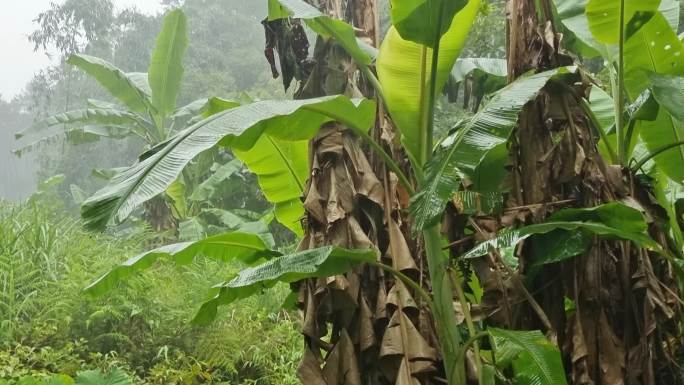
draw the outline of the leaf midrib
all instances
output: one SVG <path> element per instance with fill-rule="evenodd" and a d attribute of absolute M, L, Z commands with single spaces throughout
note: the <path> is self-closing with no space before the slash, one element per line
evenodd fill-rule
<path fill-rule="evenodd" d="M 297 184 L 300 193 L 304 193 L 304 184 L 300 179 L 295 171 L 293 166 L 289 158 L 284 155 L 284 154 L 278 145 L 269 134 L 264 134 L 268 140 L 275 149 L 278 154 L 284 162 L 290 174 Z"/>

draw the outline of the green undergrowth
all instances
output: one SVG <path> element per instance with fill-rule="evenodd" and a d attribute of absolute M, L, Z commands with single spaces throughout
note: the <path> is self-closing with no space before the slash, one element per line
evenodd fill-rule
<path fill-rule="evenodd" d="M 48 204 L 35 199 L 20 205 L 0 202 L 0 384 L 48 384 L 54 374 L 62 374 L 74 379 L 86 378 L 89 370 L 105 374 L 115 370 L 125 372 L 132 384 L 242 384 L 246 385 L 297 384 L 295 374 L 301 349 L 296 316 L 279 309 L 288 291 L 285 287 L 222 309 L 221 317 L 211 326 L 201 328 L 190 325 L 189 321 L 206 295 L 206 285 L 222 282 L 240 267 L 200 259 L 189 265 L 180 267 L 163 262 L 130 280 L 103 299 L 91 298 L 83 293 L 83 288 L 100 274 L 156 243 L 153 235 L 143 229 L 134 228 L 115 235 L 96 235 L 83 231 L 81 222 Z"/>

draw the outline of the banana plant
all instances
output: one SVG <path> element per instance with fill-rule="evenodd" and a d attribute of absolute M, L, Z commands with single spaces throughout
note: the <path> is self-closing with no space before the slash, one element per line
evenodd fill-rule
<path fill-rule="evenodd" d="M 273 171 L 286 185 L 270 181 L 273 176 L 263 172 L 260 184 L 264 190 L 273 189 L 272 202 L 295 202 L 289 187 L 301 187 L 306 177 L 304 172 L 294 165 L 298 153 L 282 150 L 314 138 L 323 123 L 337 121 L 348 127 L 368 145 L 397 177 L 405 190 L 412 196 L 410 211 L 414 231 L 424 242 L 432 289 L 430 293 L 400 272 L 379 262 L 374 252 L 367 250 L 314 249 L 287 255 L 265 250 L 264 245 L 243 245 L 240 235 L 228 242 L 219 236 L 195 242 L 168 246 L 139 256 L 106 274 L 87 290 L 99 295 L 116 286 L 118 281 L 150 264 L 161 256 L 185 262 L 199 254 L 212 258 L 236 258 L 250 266 L 233 279 L 216 286 L 209 301 L 203 305 L 194 321 L 204 324 L 215 317 L 218 306 L 250 295 L 279 282 L 291 283 L 306 278 L 323 277 L 341 273 L 360 263 L 376 266 L 393 274 L 422 297 L 433 312 L 448 383 L 452 385 L 465 383 L 465 351 L 482 337 L 469 321 L 470 340 L 463 340 L 454 314 L 453 295 L 462 285 L 458 276 L 449 274 L 448 256 L 444 251 L 439 226 L 446 205 L 464 180 L 480 173 L 486 156 L 506 144 L 526 103 L 535 98 L 548 83 L 576 81 L 577 68 L 569 67 L 524 76 L 493 95 L 490 101 L 461 129 L 435 147 L 433 137 L 435 99 L 448 79 L 480 6 L 480 1 L 392 1 L 392 26 L 386 35 L 373 66 L 372 55 L 355 37 L 351 26 L 322 14 L 304 2 L 293 0 L 269 0 L 269 18 L 290 17 L 304 19 L 311 29 L 345 48 L 375 89 L 400 132 L 404 149 L 412 164 L 411 174 L 405 174 L 399 166 L 368 133 L 375 120 L 376 104 L 372 101 L 336 96 L 290 101 L 260 101 L 219 112 L 196 123 L 176 134 L 137 163 L 118 174 L 109 185 L 85 201 L 82 212 L 88 227 L 98 229 L 124 221 L 134 208 L 168 189 L 190 162 L 202 152 L 217 146 L 231 150 L 259 175 L 260 167 L 255 165 L 281 161 Z M 542 384 L 564 384 L 563 375 L 543 376 L 551 369 L 533 353 L 523 351 L 533 344 L 550 345 L 544 337 L 518 338 L 518 343 L 503 344 L 501 338 L 514 340 L 515 331 L 507 337 L 502 333 L 491 333 L 498 351 L 508 351 L 504 365 L 533 359 L 537 366 L 526 366 Z M 479 379 L 481 384 L 494 367 L 477 356 Z M 557 348 L 552 347 L 546 351 L 558 374 L 562 372 Z M 469 304 L 461 298 L 461 307 L 470 321 Z M 590 232 L 596 227 L 584 226 Z"/>
<path fill-rule="evenodd" d="M 585 104 L 586 111 L 592 119 L 595 130 L 600 135 L 602 152 L 617 165 L 650 175 L 655 180 L 654 189 L 660 205 L 668 211 L 670 233 L 679 250 L 684 251 L 684 237 L 675 212 L 675 201 L 669 198 L 665 190 L 678 189 L 684 182 L 684 127 L 681 114 L 684 78 L 684 47 L 677 34 L 679 23 L 679 0 L 647 1 L 623 0 L 554 0 L 560 21 L 576 41 L 571 47 L 577 54 L 587 58 L 598 57 L 603 59 L 610 81 L 610 96 L 596 84 Z"/>
<path fill-rule="evenodd" d="M 576 53 L 587 58 L 600 57 L 604 60 L 609 77 L 613 110 L 607 113 L 613 116 L 613 123 L 599 131 L 611 152 L 614 163 L 624 166 L 639 160 L 632 158 L 636 144 L 642 144 L 647 148 L 649 160 L 653 159 L 660 170 L 677 183 L 684 183 L 684 174 L 678 165 L 684 161 L 684 152 L 673 144 L 682 141 L 684 133 L 676 118 L 665 109 L 652 109 L 652 90 L 655 85 L 652 74 L 667 76 L 684 76 L 684 61 L 680 57 L 684 48 L 677 35 L 679 19 L 679 2 L 675 0 L 651 1 L 613 0 L 609 1 L 585 0 L 555 0 L 560 20 L 569 33 L 576 37 L 576 44 L 571 46 Z M 637 114 L 642 106 L 650 107 L 653 113 Z"/>
<path fill-rule="evenodd" d="M 102 137 L 117 140 L 134 137 L 143 141 L 148 149 L 153 149 L 192 122 L 220 111 L 237 106 L 238 102 L 217 98 L 201 99 L 180 107 L 176 106 L 184 71 L 182 63 L 188 45 L 187 18 L 181 10 L 172 10 L 165 15 L 160 33 L 158 34 L 147 73 L 129 73 L 102 59 L 84 54 L 73 54 L 68 58 L 67 63 L 80 69 L 100 84 L 118 103 L 88 99 L 86 108 L 64 112 L 49 117 L 16 136 L 19 141 L 19 154 L 37 147 L 63 135 L 72 143 L 96 140 Z M 200 178 L 192 177 L 187 183 L 180 179 L 169 188 L 165 195 L 170 204 L 173 216 L 180 222 L 187 220 L 192 210 L 186 206 L 187 195 L 193 192 L 191 182 Z M 216 158 L 216 154 L 207 154 L 196 161 L 196 168 L 205 173 Z M 120 170 L 95 170 L 95 175 L 109 179 Z"/>
<path fill-rule="evenodd" d="M 29 149 L 65 132 L 69 134 L 95 138 L 100 137 L 119 139 L 135 136 L 140 138 L 150 147 L 167 140 L 188 115 L 195 115 L 204 108 L 208 100 L 200 100 L 176 109 L 176 100 L 180 90 L 183 73 L 182 61 L 188 44 L 186 16 L 179 10 L 170 11 L 164 18 L 162 28 L 158 36 L 147 73 L 128 73 L 103 59 L 83 54 L 73 54 L 68 58 L 67 63 L 80 69 L 99 83 L 118 103 L 89 99 L 87 108 L 65 112 L 51 116 L 24 132 L 17 134 L 20 144 L 20 152 Z"/>

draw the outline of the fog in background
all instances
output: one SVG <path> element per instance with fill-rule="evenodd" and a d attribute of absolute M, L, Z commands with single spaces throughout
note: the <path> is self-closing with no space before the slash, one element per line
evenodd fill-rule
<path fill-rule="evenodd" d="M 105 184 L 91 177 L 92 169 L 129 166 L 143 149 L 143 143 L 134 139 L 108 140 L 77 144 L 67 142 L 62 135 L 18 157 L 11 152 L 17 147 L 14 134 L 54 114 L 86 107 L 87 98 L 113 101 L 101 87 L 78 70 L 64 63 L 71 52 L 84 53 L 110 61 L 126 72 L 146 72 L 163 13 L 170 8 L 182 7 L 189 19 L 189 47 L 185 60 L 185 73 L 178 106 L 200 98 L 215 96 L 232 97 L 243 91 L 254 97 L 283 97 L 284 93 L 278 80 L 273 80 L 267 63 L 263 58 L 263 29 L 260 22 L 266 14 L 266 1 L 216 0 L 48 0 L 13 1 L 2 0 L 4 12 L 0 14 L 0 128 L 0 199 L 22 200 L 35 191 L 39 182 L 59 173 L 65 176 L 61 191 L 66 200 L 75 186 L 89 195 Z"/>
<path fill-rule="evenodd" d="M 120 140 L 104 139 L 95 140 L 87 135 L 57 135 L 17 157 L 11 151 L 20 146 L 14 138 L 16 132 L 40 125 L 48 117 L 64 112 L 87 108 L 89 99 L 115 102 L 102 87 L 78 69 L 64 63 L 71 53 L 83 53 L 109 61 L 125 72 L 146 72 L 163 15 L 169 9 L 181 7 L 188 18 L 189 45 L 184 61 L 184 74 L 177 107 L 202 98 L 217 97 L 237 99 L 274 99 L 287 97 L 281 79 L 273 79 L 270 68 L 264 57 L 264 33 L 261 22 L 267 13 L 267 0 L 42 0 L 16 1 L 0 0 L 7 11 L 0 14 L 0 156 L 0 199 L 23 200 L 36 190 L 40 182 L 56 175 L 64 175 L 57 189 L 60 200 L 76 211 L 82 198 L 91 195 L 106 184 L 104 180 L 93 177 L 93 169 L 107 169 L 132 165 L 147 145 L 135 136 Z M 487 17 L 479 18 L 463 53 L 464 57 L 504 57 L 503 0 L 492 0 L 483 12 Z M 442 113 L 437 119 L 437 128 L 448 129 L 464 113 L 454 104 L 441 107 Z M 389 14 L 381 14 L 382 25 L 387 26 Z M 382 9 L 387 10 L 387 0 L 381 0 Z M 75 128 L 66 126 L 62 132 Z"/>

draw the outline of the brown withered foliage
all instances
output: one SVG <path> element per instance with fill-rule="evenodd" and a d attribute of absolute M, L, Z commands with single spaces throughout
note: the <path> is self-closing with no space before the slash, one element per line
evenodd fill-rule
<path fill-rule="evenodd" d="M 342 385 L 427 384 L 444 377 L 439 360 L 438 346 L 427 306 L 416 298 L 410 289 L 390 275 L 374 267 L 360 266 L 356 270 L 340 276 L 302 282 L 300 286 L 299 305 L 303 312 L 303 332 L 305 339 L 305 352 L 298 373 L 303 384 Z M 406 237 L 408 226 L 403 216 L 408 202 L 406 191 L 397 187 L 396 176 L 385 171 L 381 163 L 369 155 L 351 131 L 335 122 L 324 126 L 310 145 L 311 174 L 305 191 L 306 235 L 300 245 L 301 249 L 332 245 L 353 248 L 376 249 L 382 261 L 418 281 L 424 276 L 416 257 L 420 254 L 417 243 Z M 298 99 L 334 94 L 345 94 L 352 97 L 373 96 L 367 93 L 354 63 L 344 50 L 332 41 L 319 38 L 316 42 L 309 75 L 302 80 L 296 93 Z M 358 0 L 350 1 L 320 2 L 317 6 L 323 11 L 351 22 L 357 29 L 358 37 L 370 44 L 377 42 L 378 24 L 375 0 Z M 394 145 L 392 126 L 382 118 L 373 134 L 400 158 L 404 158 Z"/>

